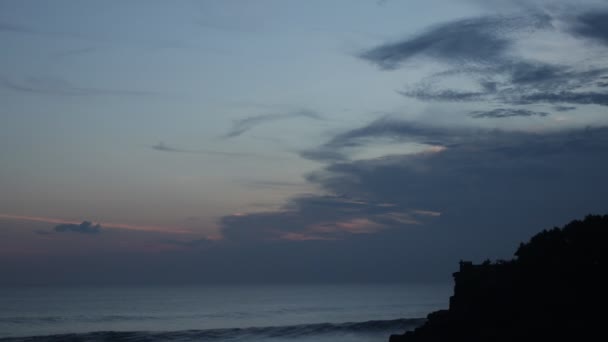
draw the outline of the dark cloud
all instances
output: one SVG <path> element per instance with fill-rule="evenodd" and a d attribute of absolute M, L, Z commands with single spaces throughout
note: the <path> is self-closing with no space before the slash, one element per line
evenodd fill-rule
<path fill-rule="evenodd" d="M 483 111 L 474 111 L 469 113 L 470 116 L 474 118 L 502 118 L 517 117 L 546 116 L 550 114 L 543 112 L 533 111 L 525 109 L 501 108 L 496 109 Z"/>
<path fill-rule="evenodd" d="M 539 93 L 527 95 L 524 95 L 514 100 L 513 103 L 521 104 L 544 103 L 556 104 L 557 103 L 563 103 L 587 105 L 596 104 L 594 105 L 608 106 L 608 93 L 590 92 L 584 92 L 562 91 L 563 92 L 551 93 Z"/>
<path fill-rule="evenodd" d="M 544 227 L 550 227 L 591 212 L 605 212 L 603 201 L 608 192 L 604 174 L 608 173 L 608 160 L 604 158 L 608 145 L 608 128 L 575 129 L 561 132 L 532 133 L 491 130 L 473 131 L 430 127 L 394 120 L 385 120 L 343 133 L 322 146 L 324 150 L 341 155 L 341 159 L 330 161 L 325 168 L 311 174 L 306 178 L 330 195 L 297 197 L 277 211 L 228 216 L 221 220 L 220 227 L 226 241 L 252 249 L 251 254 L 282 249 L 294 267 L 294 260 L 317 258 L 330 268 L 311 277 L 327 277 L 338 264 L 342 254 L 351 256 L 351 267 L 375 276 L 390 274 L 393 262 L 401 262 L 403 277 L 426 277 L 421 270 L 433 265 L 432 270 L 449 268 L 450 259 L 475 259 L 509 257 L 514 245 Z M 429 140 L 456 142 L 443 149 L 417 154 L 387 156 L 365 160 L 351 160 L 348 150 L 352 146 L 364 147 L 387 138 L 394 140 L 423 142 Z M 291 245 L 290 241 L 308 246 L 307 251 Z M 286 270 L 285 275 L 305 271 L 299 267 L 297 272 Z M 383 257 L 391 255 L 392 262 Z M 360 252 L 366 258 L 357 258 Z"/>
<path fill-rule="evenodd" d="M 480 79 L 479 85 L 480 89 L 476 91 L 467 91 L 438 88 L 437 84 L 441 79 L 434 78 L 431 82 L 423 82 L 414 86 L 412 90 L 398 91 L 401 95 L 424 101 L 455 102 L 494 102 L 517 105 L 538 103 L 559 104 L 592 104 L 604 106 L 608 105 L 608 94 L 599 89 L 595 90 L 587 90 L 597 87 L 597 80 L 603 78 L 608 72 L 607 68 L 592 68 L 588 70 L 579 70 L 575 67 L 553 65 L 549 64 L 536 62 L 518 61 L 490 68 L 469 68 L 464 70 L 468 75 Z"/>
<path fill-rule="evenodd" d="M 454 137 L 453 130 L 448 130 L 441 128 L 415 122 L 399 120 L 388 117 L 384 117 L 376 120 L 365 126 L 345 132 L 334 137 L 330 141 L 326 146 L 337 147 L 347 147 L 361 144 L 361 141 L 367 138 L 376 138 L 380 137 L 387 138 L 391 138 L 402 141 L 413 141 L 432 144 L 441 141 L 445 141 L 450 138 Z"/>
<path fill-rule="evenodd" d="M 572 89 L 578 88 L 592 84 L 595 80 L 604 78 L 608 70 L 608 68 L 600 67 L 595 68 L 587 66 L 561 65 L 556 65 L 540 62 L 535 62 L 521 60 L 503 65 L 496 69 L 496 73 L 505 75 L 509 77 L 509 84 L 520 86 L 533 86 L 537 89 L 542 90 L 550 90 L 556 88 L 559 90 Z"/>
<path fill-rule="evenodd" d="M 268 114 L 248 117 L 243 119 L 237 120 L 233 122 L 233 126 L 229 132 L 224 135 L 225 138 L 230 138 L 239 136 L 249 130 L 259 125 L 270 122 L 295 118 L 305 118 L 319 120 L 323 118 L 318 113 L 308 110 L 302 110 L 294 112 L 277 114 Z"/>
<path fill-rule="evenodd" d="M 448 146 L 459 143 L 463 136 L 467 134 L 479 134 L 478 130 L 467 128 L 457 128 L 447 129 L 415 122 L 399 120 L 389 117 L 385 117 L 376 120 L 365 126 L 342 133 L 337 135 L 324 144 L 314 149 L 303 151 L 299 154 L 304 158 L 323 161 L 336 161 L 348 159 L 348 150 L 364 146 L 380 138 L 391 140 L 394 142 L 413 142 L 431 145 Z"/>
<path fill-rule="evenodd" d="M 328 166 L 324 172 L 313 179 L 321 183 L 324 189 L 355 197 L 426 207 L 432 205 L 440 211 L 448 209 L 445 205 L 453 201 L 478 202 L 474 196 L 484 194 L 497 199 L 521 196 L 522 201 L 532 194 L 517 194 L 526 189 L 521 184 L 527 184 L 545 177 L 556 177 L 565 181 L 564 188 L 576 186 L 586 174 L 598 176 L 599 170 L 588 171 L 576 170 L 587 161 L 601 169 L 608 169 L 608 162 L 592 160 L 605 152 L 608 145 L 608 128 L 577 130 L 558 133 L 536 134 L 498 131 L 489 131 L 485 134 L 463 136 L 459 144 L 435 153 L 387 157 L 382 159 L 335 163 Z M 539 199 L 545 196 L 542 191 L 532 197 Z M 576 161 L 575 165 L 565 165 Z"/>
<path fill-rule="evenodd" d="M 407 159 L 444 156 L 449 151 L 459 151 L 465 149 L 478 150 L 485 148 L 494 150 L 499 149 L 503 151 L 512 150 L 516 147 L 527 145 L 521 149 L 529 155 L 532 151 L 555 152 L 575 144 L 580 141 L 585 141 L 595 144 L 607 144 L 608 128 L 590 128 L 553 133 L 530 133 L 492 129 L 456 127 L 444 127 L 396 119 L 387 117 L 373 121 L 367 125 L 337 135 L 325 144 L 321 145 L 320 149 L 329 153 L 339 154 L 342 158 L 329 165 L 349 165 L 353 163 L 350 159 L 349 149 L 353 147 L 363 147 L 388 138 L 392 142 L 414 142 L 433 146 L 436 145 L 444 148 L 421 154 L 407 155 Z M 380 158 L 377 162 L 382 163 L 390 159 Z M 592 148 L 591 144 L 586 148 Z M 437 150 L 441 153 L 433 153 Z"/>
<path fill-rule="evenodd" d="M 608 45 L 608 11 L 604 10 L 587 12 L 577 17 L 573 28 L 573 32 L 578 35 L 595 40 Z"/>
<path fill-rule="evenodd" d="M 422 57 L 438 60 L 450 66 L 449 70 L 429 76 L 399 93 L 405 96 L 423 101 L 466 102 L 490 102 L 514 105 L 525 104 L 570 104 L 587 105 L 592 104 L 606 106 L 608 102 L 604 78 L 608 72 L 602 63 L 603 57 L 597 56 L 598 67 L 577 64 L 569 65 L 560 65 L 526 59 L 518 56 L 514 43 L 521 37 L 520 32 L 532 32 L 537 29 L 545 29 L 558 30 L 551 25 L 552 18 L 544 14 L 533 14 L 523 17 L 485 17 L 454 21 L 439 25 L 409 39 L 396 43 L 380 45 L 363 53 L 358 57 L 372 62 L 384 69 L 396 69 L 404 62 L 414 57 Z M 580 37 L 592 38 L 604 43 L 608 42 L 608 12 L 605 10 L 589 12 L 575 16 L 571 31 Z M 470 78 L 478 84 L 478 89 L 468 90 L 447 88 L 442 86 L 444 79 L 454 76 Z"/>
<path fill-rule="evenodd" d="M 247 243 L 259 241 L 328 241 L 339 240 L 356 235 L 374 234 L 397 224 L 406 225 L 414 225 L 419 224 L 420 214 L 413 210 L 405 210 L 389 203 L 379 202 L 371 202 L 345 196 L 329 195 L 327 196 L 304 196 L 293 199 L 279 211 L 227 216 L 221 219 L 222 233 L 226 240 Z"/>
<path fill-rule="evenodd" d="M 361 58 L 373 62 L 383 69 L 395 69 L 402 63 L 413 57 L 420 56 L 430 57 L 452 64 L 459 64 L 471 62 L 496 62 L 502 60 L 510 47 L 512 39 L 508 35 L 514 31 L 537 27 L 542 27 L 548 25 L 548 18 L 543 16 L 530 16 L 513 18 L 501 17 L 485 17 L 455 21 L 437 26 L 411 38 L 400 42 L 381 45 L 360 54 Z"/>
<path fill-rule="evenodd" d="M 54 227 L 54 232 L 71 232 L 85 234 L 96 234 L 100 233 L 102 228 L 100 224 L 94 224 L 88 221 L 84 221 L 79 224 L 61 224 Z"/>

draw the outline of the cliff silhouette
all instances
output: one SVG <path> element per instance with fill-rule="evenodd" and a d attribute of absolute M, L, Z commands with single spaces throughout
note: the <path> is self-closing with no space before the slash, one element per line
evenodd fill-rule
<path fill-rule="evenodd" d="M 450 299 L 449 309 L 435 312 L 428 315 L 426 323 L 413 331 L 390 336 L 390 342 L 453 341 L 498 341 L 553 340 L 564 341 L 605 340 L 608 311 L 608 216 L 589 215 L 583 221 L 576 220 L 561 228 L 545 230 L 531 238 L 529 242 L 520 244 L 513 260 L 492 262 L 488 261 L 477 265 L 470 262 L 461 261 L 459 271 L 453 274 L 455 283 L 453 295 Z"/>

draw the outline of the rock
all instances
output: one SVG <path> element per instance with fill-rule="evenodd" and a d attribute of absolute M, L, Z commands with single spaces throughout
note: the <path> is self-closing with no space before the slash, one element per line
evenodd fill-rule
<path fill-rule="evenodd" d="M 608 216 L 588 216 L 582 221 L 573 221 L 562 229 L 556 228 L 536 234 L 527 244 L 521 244 L 516 253 L 516 258 L 510 261 L 486 262 L 478 265 L 461 260 L 459 271 L 454 273 L 454 293 L 450 300 L 449 309 L 429 314 L 426 323 L 414 330 L 401 335 L 392 335 L 389 342 L 454 341 L 519 341 L 534 339 L 542 340 L 575 341 L 589 339 L 604 340 L 608 334 L 602 327 L 608 303 Z"/>

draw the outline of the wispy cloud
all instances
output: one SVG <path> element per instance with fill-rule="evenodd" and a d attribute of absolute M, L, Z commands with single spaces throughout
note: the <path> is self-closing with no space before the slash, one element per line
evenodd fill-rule
<path fill-rule="evenodd" d="M 259 156 L 252 154 L 233 152 L 218 151 L 214 150 L 200 149 L 185 149 L 169 145 L 163 142 L 160 142 L 155 145 L 149 146 L 154 150 L 162 152 L 174 153 L 197 154 L 203 154 L 216 156 L 229 157 L 259 157 Z"/>
<path fill-rule="evenodd" d="M 578 107 L 572 106 L 564 106 L 558 105 L 553 107 L 554 110 L 559 112 L 563 112 L 575 110 Z"/>
<path fill-rule="evenodd" d="M 151 146 L 152 149 L 163 152 L 168 152 L 187 153 L 193 153 L 193 151 L 178 148 L 168 145 L 163 142 L 159 142 L 158 144 L 154 145 Z"/>
<path fill-rule="evenodd" d="M 18 33 L 25 33 L 32 34 L 30 33 L 35 33 L 37 32 L 33 30 L 26 27 L 21 26 L 4 22 L 0 22 L 0 31 Z"/>
<path fill-rule="evenodd" d="M 224 136 L 226 138 L 231 138 L 239 136 L 255 127 L 266 123 L 283 120 L 298 118 L 305 118 L 317 120 L 321 120 L 323 118 L 317 113 L 310 110 L 300 110 L 294 112 L 274 114 L 257 115 L 234 121 L 232 127 Z"/>
<path fill-rule="evenodd" d="M 548 113 L 544 112 L 533 111 L 525 109 L 503 108 L 499 108 L 495 109 L 482 111 L 474 111 L 469 113 L 470 116 L 474 118 L 499 118 L 522 117 L 527 117 L 538 116 L 542 117 L 550 115 Z"/>
<path fill-rule="evenodd" d="M 83 55 L 87 54 L 92 53 L 98 50 L 98 48 L 94 47 L 87 47 L 83 48 L 77 48 L 73 49 L 65 50 L 52 54 L 52 57 L 59 58 L 65 58 Z"/>
<path fill-rule="evenodd" d="M 140 39 L 131 39 L 131 35 L 117 35 L 110 37 L 105 35 L 101 35 L 90 32 L 88 33 L 77 30 L 69 31 L 58 31 L 53 28 L 35 27 L 37 26 L 16 24 L 8 22 L 0 22 L 0 31 L 18 34 L 34 35 L 46 37 L 57 37 L 70 39 L 87 42 L 93 42 L 107 44 L 135 46 L 147 48 L 179 48 L 184 47 L 188 44 L 178 40 L 164 40 L 153 38 L 148 40 L 148 37 Z"/>
<path fill-rule="evenodd" d="M 37 94 L 68 96 L 147 96 L 158 95 L 156 92 L 136 90 L 101 88 L 77 86 L 66 80 L 55 78 L 46 77 L 40 78 L 29 78 L 19 81 L 12 80 L 5 77 L 0 77 L 0 85 L 7 89 L 18 92 Z"/>

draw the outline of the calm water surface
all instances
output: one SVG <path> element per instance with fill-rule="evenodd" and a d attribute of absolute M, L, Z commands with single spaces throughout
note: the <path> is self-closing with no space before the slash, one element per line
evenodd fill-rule
<path fill-rule="evenodd" d="M 220 340 L 311 340 L 387 341 L 387 334 L 399 332 L 418 321 L 400 320 L 425 317 L 428 312 L 447 307 L 451 284 L 403 285 L 342 285 L 336 285 L 174 286 L 127 287 L 17 288 L 0 288 L 0 338 L 73 333 L 108 332 L 143 332 L 138 335 L 74 335 L 75 340 L 99 341 L 114 340 L 177 340 L 181 341 Z M 369 322 L 356 325 L 335 325 L 343 322 Z M 274 327 L 271 329 L 232 329 L 249 327 Z M 184 330 L 198 330 L 187 335 Z"/>

